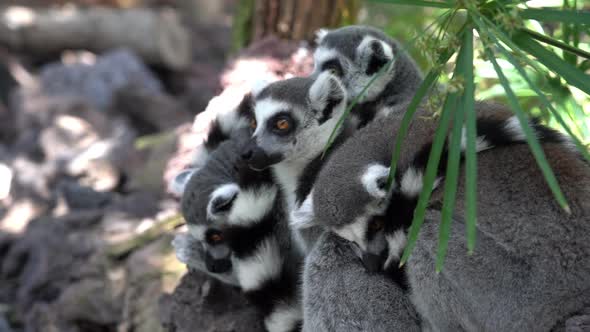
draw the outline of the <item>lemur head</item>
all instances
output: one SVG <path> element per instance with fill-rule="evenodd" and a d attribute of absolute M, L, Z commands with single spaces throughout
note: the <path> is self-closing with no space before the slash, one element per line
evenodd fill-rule
<path fill-rule="evenodd" d="M 221 113 L 210 123 L 209 132 L 203 143 L 195 149 L 192 160 L 188 168 L 185 169 L 176 175 L 169 184 L 169 190 L 178 196 L 182 196 L 186 185 L 194 173 L 199 171 L 207 161 L 211 153 L 222 143 L 230 139 L 245 139 L 250 133 L 249 125 L 253 118 L 252 105 L 252 96 L 249 92 L 243 98 L 236 108 Z"/>
<path fill-rule="evenodd" d="M 400 214 L 400 207 L 391 205 L 393 191 L 386 191 L 386 184 L 390 168 L 376 163 L 357 168 L 347 163 L 337 165 L 329 162 L 320 175 L 313 190 L 301 206 L 291 214 L 292 226 L 296 228 L 303 228 L 318 225 L 353 243 L 355 251 L 367 269 L 373 272 L 388 269 L 398 257 L 405 244 L 405 236 L 404 229 L 391 221 Z"/>
<path fill-rule="evenodd" d="M 375 80 L 365 93 L 360 102 L 373 101 L 386 89 L 388 85 L 401 70 L 409 70 L 414 78 L 420 78 L 421 74 L 415 63 L 401 49 L 397 42 L 377 29 L 366 26 L 348 26 L 333 30 L 320 30 L 317 34 L 317 48 L 314 54 L 314 76 L 325 71 L 329 71 L 341 78 L 351 100 L 360 94 L 364 88 L 378 72 L 391 61 L 394 61 L 393 65 L 389 66 L 383 74 Z M 407 82 L 408 85 L 416 82 Z"/>
<path fill-rule="evenodd" d="M 232 267 L 232 250 L 229 244 L 235 234 L 235 230 L 249 226 L 260 221 L 274 206 L 278 188 L 272 182 L 270 171 L 255 172 L 242 162 L 240 154 L 244 141 L 230 140 L 223 143 L 210 155 L 206 164 L 189 179 L 182 200 L 182 211 L 187 223 L 191 235 L 202 243 L 202 250 L 203 259 L 208 270 L 214 273 L 222 273 L 229 272 Z"/>
<path fill-rule="evenodd" d="M 270 84 L 254 95 L 253 109 L 255 114 L 254 129 L 250 144 L 243 152 L 242 157 L 249 164 L 251 168 L 261 170 L 280 162 L 303 161 L 307 162 L 319 155 L 324 148 L 334 127 L 346 108 L 347 99 L 345 91 L 339 79 L 326 71 L 315 78 L 293 78 Z"/>

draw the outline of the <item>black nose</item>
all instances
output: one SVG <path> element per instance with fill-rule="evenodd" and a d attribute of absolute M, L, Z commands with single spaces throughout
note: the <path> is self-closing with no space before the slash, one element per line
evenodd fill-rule
<path fill-rule="evenodd" d="M 227 272 L 232 269 L 232 264 L 230 258 L 216 259 L 207 254 L 205 258 L 205 264 L 208 271 L 214 273 L 223 273 Z"/>
<path fill-rule="evenodd" d="M 248 149 L 244 152 L 243 152 L 241 156 L 244 161 L 250 161 L 253 155 L 253 151 L 252 149 Z"/>

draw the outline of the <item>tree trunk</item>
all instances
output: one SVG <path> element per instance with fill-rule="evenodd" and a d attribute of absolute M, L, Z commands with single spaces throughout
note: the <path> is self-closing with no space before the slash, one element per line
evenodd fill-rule
<path fill-rule="evenodd" d="M 242 47 L 270 35 L 276 35 L 282 38 L 296 40 L 305 40 L 312 41 L 317 30 L 321 28 L 331 28 L 354 23 L 360 6 L 360 0 L 250 0 L 241 2 L 236 15 L 235 30 L 235 47 Z"/>

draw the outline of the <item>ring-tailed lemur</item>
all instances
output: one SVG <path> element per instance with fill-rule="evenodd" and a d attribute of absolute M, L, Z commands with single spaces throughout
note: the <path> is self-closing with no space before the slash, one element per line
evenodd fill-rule
<path fill-rule="evenodd" d="M 463 177 L 459 181 L 454 220 L 444 272 L 438 275 L 434 271 L 440 214 L 432 209 L 421 232 L 421 237 L 406 267 L 411 298 L 426 325 L 436 330 L 549 330 L 554 324 L 588 305 L 590 297 L 590 261 L 581 257 L 590 257 L 590 243 L 586 240 L 590 233 L 590 169 L 559 134 L 536 123 L 532 123 L 573 212 L 568 217 L 555 202 L 529 149 L 525 144 L 511 144 L 525 141 L 518 121 L 501 107 L 483 103 L 478 105 L 478 150 L 490 150 L 478 156 L 478 247 L 472 256 L 466 257 L 465 226 L 463 220 L 465 195 Z M 313 211 L 313 221 L 330 229 L 342 238 L 351 241 L 361 259 L 368 267 L 385 267 L 396 262 L 405 245 L 405 233 L 412 217 L 416 199 L 422 188 L 422 175 L 429 151 L 434 125 L 415 119 L 402 151 L 392 192 L 385 192 L 384 186 L 395 135 L 400 121 L 392 120 L 371 123 L 336 151 L 323 170 L 315 186 L 310 207 Z M 313 252 L 307 258 L 303 289 L 314 286 L 311 276 L 324 268 L 321 263 L 326 259 Z M 304 295 L 304 313 L 334 310 L 314 303 L 315 307 L 307 307 L 310 303 Z M 431 202 L 433 208 L 440 205 L 442 190 L 435 190 Z M 385 211 L 393 218 L 383 223 L 378 218 Z M 443 176 L 446 164 L 444 155 L 438 175 Z"/>
<path fill-rule="evenodd" d="M 346 92 L 339 79 L 327 71 L 314 78 L 293 78 L 273 83 L 254 93 L 252 106 L 257 124 L 249 145 L 241 156 L 253 169 L 262 170 L 270 167 L 285 196 L 287 211 L 293 211 L 300 205 L 309 193 L 325 159 L 322 155 L 333 129 L 346 108 L 347 100 Z M 318 229 L 313 229 L 307 234 L 294 234 L 303 251 L 307 251 L 309 244 L 320 234 Z M 340 128 L 330 152 L 350 135 L 354 129 L 347 120 Z"/>
<path fill-rule="evenodd" d="M 350 113 L 358 118 L 359 127 L 366 125 L 378 114 L 400 113 L 405 111 L 407 105 L 413 97 L 422 81 L 422 73 L 414 61 L 402 48 L 398 42 L 388 36 L 378 29 L 366 26 L 349 26 L 331 30 L 320 30 L 317 34 L 317 47 L 314 53 L 314 70 L 312 76 L 328 70 L 340 78 L 348 93 L 349 101 L 360 95 L 365 86 L 382 70 L 386 70 L 370 86 Z M 394 64 L 387 68 L 382 68 L 392 60 Z"/>
<path fill-rule="evenodd" d="M 297 250 L 291 246 L 291 237 L 278 187 L 273 181 L 270 171 L 253 171 L 241 161 L 240 153 L 245 140 L 233 139 L 223 143 L 211 153 L 205 165 L 189 179 L 182 201 L 182 212 L 187 222 L 190 234 L 195 240 L 188 239 L 192 247 L 182 249 L 189 252 L 185 256 L 193 257 L 200 254 L 209 274 L 231 274 L 246 296 L 262 313 L 267 331 L 295 331 L 299 329 L 302 317 L 299 289 L 298 290 L 301 259 Z"/>
<path fill-rule="evenodd" d="M 248 129 L 250 125 L 249 121 L 252 117 L 252 111 L 251 107 L 252 101 L 252 95 L 249 93 L 244 96 L 242 100 L 236 108 L 224 113 L 220 114 L 211 122 L 207 136 L 202 145 L 197 148 L 194 153 L 189 167 L 178 174 L 171 182 L 169 186 L 171 192 L 181 197 L 185 187 L 193 174 L 205 165 L 210 154 L 223 142 L 233 137 L 243 135 Z"/>

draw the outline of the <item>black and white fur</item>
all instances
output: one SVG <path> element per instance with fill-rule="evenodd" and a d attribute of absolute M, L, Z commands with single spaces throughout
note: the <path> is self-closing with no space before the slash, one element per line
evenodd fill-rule
<path fill-rule="evenodd" d="M 360 128 L 371 122 L 376 115 L 383 116 L 392 113 L 405 112 L 406 108 L 422 81 L 422 73 L 414 61 L 402 48 L 399 43 L 379 30 L 368 26 L 353 25 L 331 30 L 320 30 L 317 34 L 317 47 L 314 53 L 314 67 L 313 76 L 325 71 L 332 72 L 340 78 L 347 91 L 350 102 L 358 96 L 380 70 L 385 70 L 370 86 L 361 97 L 351 113 Z M 393 59 L 393 64 L 387 68 L 383 68 L 389 64 Z"/>
<path fill-rule="evenodd" d="M 305 78 L 294 78 L 270 84 L 254 95 L 253 110 L 257 125 L 250 142 L 243 155 L 244 160 L 254 169 L 260 170 L 270 168 L 284 195 L 287 211 L 296 210 L 303 202 L 311 190 L 324 160 L 323 153 L 330 136 L 347 105 L 347 97 L 346 92 L 339 79 L 327 71 L 315 77 Z M 298 243 L 304 252 L 308 250 L 309 245 L 320 233 L 318 229 L 311 229 L 307 234 L 295 234 Z M 330 152 L 350 135 L 354 129 L 346 120 L 339 129 Z M 276 126 L 281 121 L 288 122 L 288 130 L 279 130 Z"/>
<path fill-rule="evenodd" d="M 526 144 L 522 144 L 524 136 L 516 119 L 501 106 L 485 103 L 475 105 L 478 111 L 478 151 L 484 151 L 478 158 L 478 205 L 477 248 L 472 256 L 466 256 L 464 212 L 464 179 L 460 175 L 452 232 L 443 273 L 437 275 L 434 270 L 442 196 L 442 190 L 434 189 L 429 211 L 413 255 L 408 262 L 405 273 L 410 298 L 420 314 L 424 328 L 443 331 L 470 330 L 486 331 L 509 330 L 547 330 L 588 305 L 590 289 L 590 263 L 586 258 L 590 253 L 590 242 L 582 240 L 590 235 L 590 169 L 569 146 L 569 142 L 559 134 L 536 123 L 532 124 L 572 209 L 569 217 L 557 206 Z M 374 122 L 363 129 L 336 152 L 322 171 L 314 188 L 312 202 L 313 224 L 320 224 L 351 244 L 358 260 L 366 264 L 364 254 L 378 254 L 378 267 L 393 267 L 405 245 L 405 233 L 412 217 L 417 196 L 422 188 L 422 178 L 435 126 L 428 120 L 415 118 L 403 148 L 392 192 L 384 192 L 383 187 L 399 121 L 392 117 L 390 121 Z M 334 288 L 342 277 L 326 261 L 336 261 L 340 258 L 326 258 L 318 245 L 306 259 L 304 278 L 304 312 L 307 326 L 308 311 L 318 317 L 335 309 L 305 295 L 308 289 Z M 383 213 L 390 218 L 379 232 L 369 236 L 370 224 Z M 314 278 L 317 274 L 330 275 L 329 270 L 334 275 L 333 280 Z M 439 173 L 441 183 L 446 163 L 444 155 Z"/>
<path fill-rule="evenodd" d="M 193 174 L 205 165 L 210 155 L 221 143 L 234 137 L 242 135 L 244 131 L 247 131 L 250 126 L 250 120 L 252 117 L 252 95 L 249 93 L 244 96 L 242 100 L 236 108 L 220 114 L 211 122 L 207 136 L 203 143 L 194 152 L 190 165 L 184 170 L 174 177 L 169 186 L 171 192 L 181 197 L 188 181 Z"/>
<path fill-rule="evenodd" d="M 242 163 L 240 155 L 245 140 L 233 139 L 219 145 L 210 155 L 205 165 L 191 177 L 185 189 L 182 201 L 182 212 L 187 222 L 192 240 L 193 251 L 186 255 L 192 257 L 200 255 L 209 274 L 230 274 L 247 297 L 260 310 L 267 331 L 298 331 L 302 317 L 299 289 L 299 280 L 301 257 L 291 246 L 291 237 L 278 187 L 273 181 L 270 170 L 258 172 L 252 170 Z"/>

